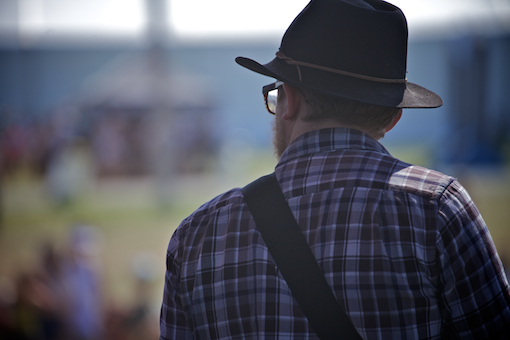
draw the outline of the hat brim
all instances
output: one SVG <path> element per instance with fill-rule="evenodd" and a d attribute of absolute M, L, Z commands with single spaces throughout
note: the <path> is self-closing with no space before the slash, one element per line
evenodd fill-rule
<path fill-rule="evenodd" d="M 243 57 L 238 57 L 234 60 L 240 65 L 260 74 L 272 77 L 298 87 L 301 87 L 331 95 L 380 106 L 400 108 L 435 108 L 440 107 L 443 103 L 442 99 L 435 93 L 423 87 L 413 83 L 408 82 L 404 83 L 385 83 L 361 79 L 306 67 L 300 67 L 302 81 L 299 80 L 298 68 L 294 65 L 290 65 L 277 57 L 270 62 L 263 65 L 251 59 Z"/>

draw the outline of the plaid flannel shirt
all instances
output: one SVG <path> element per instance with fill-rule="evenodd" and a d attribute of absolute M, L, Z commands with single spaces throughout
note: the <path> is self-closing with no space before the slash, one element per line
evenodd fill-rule
<path fill-rule="evenodd" d="M 510 296 L 508 283 L 487 227 L 467 192 L 455 179 L 425 168 L 404 163 L 390 156 L 383 146 L 367 135 L 355 130 L 343 129 L 326 129 L 307 133 L 294 140 L 282 156 L 275 170 L 278 180 L 293 213 L 337 298 L 363 339 L 428 339 L 451 338 L 455 339 L 510 338 Z M 169 242 L 165 287 L 160 320 L 161 339 L 317 339 L 276 266 L 256 226 L 239 189 L 234 189 L 206 203 L 181 223 Z"/>

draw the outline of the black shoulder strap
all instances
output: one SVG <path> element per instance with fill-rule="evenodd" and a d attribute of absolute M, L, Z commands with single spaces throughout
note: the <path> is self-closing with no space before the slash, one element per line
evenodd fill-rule
<path fill-rule="evenodd" d="M 290 288 L 294 297 L 309 321 L 312 328 L 317 334 L 321 340 L 330 339 L 361 339 L 355 328 L 346 314 L 339 305 L 291 211 L 284 196 L 274 173 L 269 175 L 262 177 L 242 188 L 245 200 L 260 232 L 282 274 Z"/>

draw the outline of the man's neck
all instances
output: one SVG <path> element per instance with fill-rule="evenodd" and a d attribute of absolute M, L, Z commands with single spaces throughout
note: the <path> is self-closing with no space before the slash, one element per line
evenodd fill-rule
<path fill-rule="evenodd" d="M 329 128 L 346 128 L 355 129 L 363 132 L 372 136 L 373 138 L 378 139 L 373 136 L 369 133 L 361 128 L 353 125 L 343 124 L 335 120 L 331 119 L 320 120 L 312 121 L 303 121 L 300 119 L 298 119 L 295 124 L 291 133 L 290 140 L 292 141 L 303 134 L 311 131 Z"/>

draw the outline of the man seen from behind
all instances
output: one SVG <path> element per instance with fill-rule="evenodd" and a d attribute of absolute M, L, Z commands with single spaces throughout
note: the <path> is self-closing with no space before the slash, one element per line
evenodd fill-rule
<path fill-rule="evenodd" d="M 485 222 L 465 189 L 453 177 L 394 159 L 378 141 L 399 122 L 403 108 L 435 108 L 443 105 L 439 95 L 406 80 L 407 22 L 399 8 L 379 0 L 312 0 L 287 29 L 275 58 L 265 65 L 239 56 L 237 64 L 277 80 L 263 89 L 267 109 L 274 115 L 274 144 L 279 161 L 275 169 L 276 178 L 296 221 L 339 304 L 362 339 L 510 339 L 510 289 L 499 258 Z M 182 222 L 171 239 L 168 247 L 166 281 L 160 321 L 161 339 L 318 339 L 267 248 L 240 189 L 235 188 L 207 202 Z"/>

